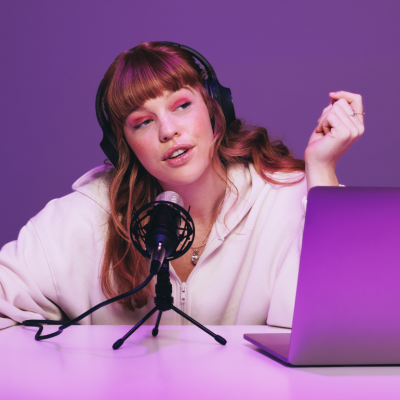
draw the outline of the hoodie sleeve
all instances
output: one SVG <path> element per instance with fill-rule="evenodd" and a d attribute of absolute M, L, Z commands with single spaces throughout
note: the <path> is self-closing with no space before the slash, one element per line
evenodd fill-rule
<path fill-rule="evenodd" d="M 291 234 L 287 239 L 287 244 L 284 250 L 280 256 L 280 263 L 273 287 L 267 322 L 268 325 L 277 326 L 288 328 L 292 327 L 294 309 L 299 267 L 304 226 L 307 203 L 306 188 L 306 183 L 304 179 L 303 184 L 298 187 L 303 191 L 297 198 L 294 196 L 295 201 L 299 201 L 298 207 L 294 205 L 291 211 L 291 216 L 293 229 Z"/>
<path fill-rule="evenodd" d="M 106 237 L 109 205 L 108 201 L 109 181 L 111 175 L 105 165 L 95 168 L 84 175 L 73 185 L 74 192 L 58 199 L 52 200 L 22 228 L 17 241 L 6 244 L 0 251 L 0 329 L 14 325 L 28 319 L 41 319 L 60 320 L 70 316 L 77 316 L 104 298 L 98 279 Z"/>
<path fill-rule="evenodd" d="M 14 325 L 28 319 L 45 319 L 60 320 L 62 316 L 60 309 L 56 306 L 58 299 L 56 288 L 45 252 L 33 222 L 29 221 L 27 225 L 21 230 L 17 240 L 7 244 L 0 250 L 0 329 Z"/>

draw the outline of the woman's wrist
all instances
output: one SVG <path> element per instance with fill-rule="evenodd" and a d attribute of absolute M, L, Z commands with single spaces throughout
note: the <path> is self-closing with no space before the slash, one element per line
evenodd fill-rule
<path fill-rule="evenodd" d="M 328 167 L 330 166 L 324 166 L 324 167 L 312 165 L 306 163 L 305 169 L 307 181 L 307 192 L 313 187 L 318 186 L 340 186 L 336 175 L 334 166 Z"/>

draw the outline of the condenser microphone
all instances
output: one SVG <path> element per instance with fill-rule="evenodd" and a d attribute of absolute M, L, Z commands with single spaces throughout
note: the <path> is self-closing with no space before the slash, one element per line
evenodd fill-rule
<path fill-rule="evenodd" d="M 132 243 L 137 250 L 145 257 L 151 259 L 150 268 L 153 272 L 157 273 L 159 268 L 163 263 L 163 261 L 170 261 L 178 258 L 185 254 L 190 248 L 194 240 L 195 230 L 193 220 L 190 215 L 190 208 L 186 211 L 184 207 L 183 201 L 177 193 L 171 191 L 167 191 L 160 194 L 155 201 L 145 205 L 138 210 L 134 209 L 132 216 L 130 227 L 130 235 Z"/>
<path fill-rule="evenodd" d="M 178 246 L 180 233 L 179 229 L 181 225 L 181 212 L 173 205 L 177 205 L 183 208 L 184 204 L 182 198 L 176 193 L 172 191 L 166 191 L 157 196 L 156 200 L 156 204 L 152 212 L 149 223 L 146 226 L 145 243 L 147 252 L 151 254 L 150 269 L 155 268 L 159 269 L 165 259 L 175 252 Z"/>

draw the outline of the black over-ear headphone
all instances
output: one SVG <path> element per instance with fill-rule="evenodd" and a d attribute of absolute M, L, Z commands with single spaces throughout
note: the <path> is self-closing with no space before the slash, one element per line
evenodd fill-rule
<path fill-rule="evenodd" d="M 226 121 L 227 129 L 230 123 L 236 119 L 231 90 L 221 85 L 218 80 L 215 71 L 207 60 L 200 54 L 191 48 L 174 42 L 157 42 L 164 45 L 177 47 L 186 51 L 194 58 L 199 67 L 206 72 L 206 78 L 203 84 L 209 96 L 216 100 L 221 107 Z M 103 151 L 114 166 L 117 166 L 118 160 L 118 150 L 116 136 L 114 135 L 109 117 L 102 102 L 104 91 L 103 80 L 100 84 L 97 92 L 95 106 L 97 119 L 103 132 L 103 138 L 100 144 Z M 133 51 L 136 47 L 129 50 Z"/>

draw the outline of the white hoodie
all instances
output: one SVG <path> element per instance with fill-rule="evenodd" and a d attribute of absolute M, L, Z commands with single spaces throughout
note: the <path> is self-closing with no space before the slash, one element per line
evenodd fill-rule
<path fill-rule="evenodd" d="M 228 172 L 240 195 L 235 204 L 236 196 L 234 189 L 224 202 L 221 213 L 213 227 L 204 251 L 185 284 L 180 282 L 171 265 L 170 270 L 174 301 L 174 305 L 204 325 L 233 324 L 249 325 L 266 324 L 291 328 L 292 322 L 306 201 L 307 187 L 305 178 L 299 183 L 288 186 L 267 184 L 250 164 L 231 167 Z M 27 319 L 72 319 L 106 299 L 101 289 L 99 278 L 103 259 L 109 212 L 108 189 L 109 175 L 103 165 L 88 172 L 73 184 L 74 192 L 62 198 L 53 200 L 21 230 L 17 241 L 11 242 L 4 246 L 0 252 L 0 329 L 19 323 Z M 133 312 L 127 311 L 116 303 L 104 307 L 82 320 L 81 324 L 118 324 L 133 325 L 152 309 L 155 302 L 150 298 L 147 306 Z M 161 324 L 186 324 L 182 317 L 172 310 L 163 313 Z M 304 173 L 288 174 L 273 174 L 274 179 L 294 181 L 302 177 Z M 155 324 L 156 313 L 146 323 Z"/>

